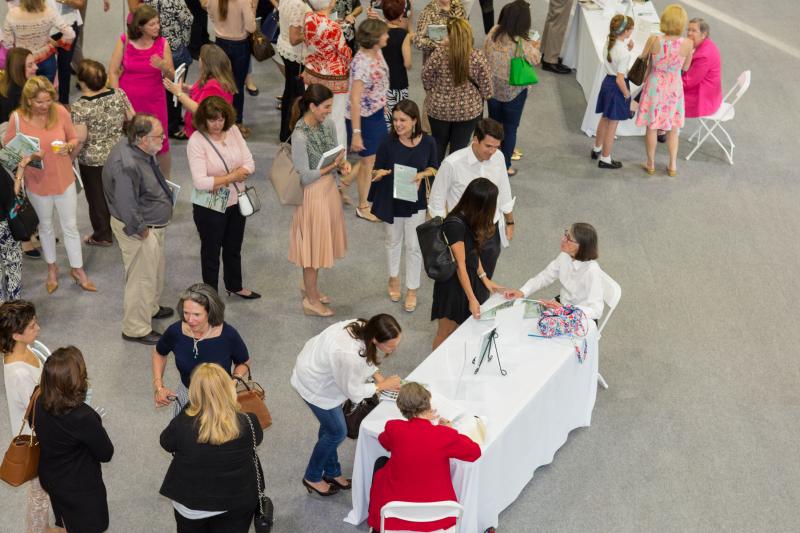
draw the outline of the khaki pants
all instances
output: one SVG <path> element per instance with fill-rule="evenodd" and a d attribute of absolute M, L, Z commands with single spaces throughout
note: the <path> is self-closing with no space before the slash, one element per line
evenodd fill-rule
<path fill-rule="evenodd" d="M 561 50 L 569 21 L 570 14 L 574 0 L 550 0 L 542 36 L 542 60 L 549 63 L 557 63 Z"/>
<path fill-rule="evenodd" d="M 125 272 L 124 311 L 122 330 L 123 334 L 134 337 L 139 337 L 149 334 L 152 329 L 152 317 L 159 309 L 159 299 L 163 290 L 165 269 L 165 238 L 166 228 L 150 229 L 148 237 L 142 240 L 126 235 L 123 230 L 125 224 L 112 216 L 111 221 L 112 230 L 121 250 Z"/>

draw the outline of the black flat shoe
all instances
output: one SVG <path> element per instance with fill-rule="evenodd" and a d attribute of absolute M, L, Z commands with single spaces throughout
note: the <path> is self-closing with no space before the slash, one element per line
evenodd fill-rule
<path fill-rule="evenodd" d="M 349 478 L 347 479 L 348 483 L 347 485 L 343 485 L 334 478 L 331 478 L 323 476 L 323 480 L 341 490 L 350 490 L 352 487 L 352 479 Z"/>
<path fill-rule="evenodd" d="M 610 164 L 603 161 L 602 160 L 598 161 L 598 167 L 602 169 L 618 169 L 622 167 L 623 166 L 621 162 L 612 159 Z"/>
<path fill-rule="evenodd" d="M 591 150 L 591 158 L 592 160 L 596 160 L 598 159 L 601 152 L 597 152 L 593 150 Z"/>
<path fill-rule="evenodd" d="M 657 141 L 660 143 L 666 143 L 667 137 L 666 133 L 660 133 L 662 134 L 657 134 Z"/>
<path fill-rule="evenodd" d="M 330 485 L 328 492 L 323 492 L 315 488 L 309 483 L 304 479 L 302 481 L 303 486 L 305 487 L 309 494 L 312 494 L 312 491 L 323 497 L 331 496 L 338 493 L 338 488 L 334 485 Z"/>
<path fill-rule="evenodd" d="M 234 295 L 244 299 L 257 299 L 262 298 L 260 294 L 256 292 L 251 290 L 251 293 L 247 295 L 242 294 L 239 292 L 226 291 L 229 296 Z"/>
<path fill-rule="evenodd" d="M 541 65 L 542 70 L 550 71 L 557 74 L 569 74 L 573 71 L 570 68 L 560 63 L 551 63 L 543 61 L 542 60 Z"/>
<path fill-rule="evenodd" d="M 26 257 L 33 259 L 40 259 L 42 256 L 41 252 L 37 249 L 31 249 L 33 250 L 28 250 L 23 252 Z"/>
<path fill-rule="evenodd" d="M 134 342 L 147 345 L 156 345 L 158 342 L 162 334 L 155 331 L 151 331 L 151 332 L 143 336 L 139 337 L 135 337 L 129 336 L 123 333 L 122 336 L 123 339 L 130 342 Z"/>
<path fill-rule="evenodd" d="M 257 96 L 260 94 L 260 90 L 256 87 L 255 89 L 252 89 L 248 87 L 246 87 L 246 91 L 247 91 L 249 95 L 253 96 Z"/>
<path fill-rule="evenodd" d="M 167 307 L 163 306 L 159 306 L 159 310 L 151 318 L 158 319 L 163 319 L 168 318 L 174 315 L 174 309 Z"/>

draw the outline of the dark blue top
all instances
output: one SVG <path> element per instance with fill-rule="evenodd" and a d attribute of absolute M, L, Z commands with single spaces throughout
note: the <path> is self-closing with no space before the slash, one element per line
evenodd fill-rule
<path fill-rule="evenodd" d="M 437 150 L 435 140 L 430 136 L 423 133 L 420 142 L 416 147 L 410 148 L 403 145 L 400 140 L 391 135 L 384 138 L 377 151 L 374 170 L 384 169 L 393 171 L 377 182 L 372 183 L 369 192 L 368 199 L 372 204 L 372 213 L 381 220 L 388 223 L 394 223 L 394 217 L 407 217 L 427 208 L 424 180 L 419 186 L 417 203 L 393 199 L 394 164 L 399 164 L 410 167 L 416 168 L 419 173 L 429 167 L 438 168 Z"/>
<path fill-rule="evenodd" d="M 216 363 L 231 374 L 233 366 L 246 362 L 250 357 L 246 346 L 236 329 L 224 322 L 222 328 L 221 334 L 217 337 L 202 340 L 197 343 L 198 353 L 194 354 L 194 343 L 192 337 L 185 335 L 182 331 L 182 322 L 178 321 L 169 326 L 160 339 L 156 346 L 156 351 L 163 356 L 167 356 L 170 352 L 174 353 L 177 368 L 184 386 L 189 387 L 191 373 L 196 366 L 202 363 Z"/>

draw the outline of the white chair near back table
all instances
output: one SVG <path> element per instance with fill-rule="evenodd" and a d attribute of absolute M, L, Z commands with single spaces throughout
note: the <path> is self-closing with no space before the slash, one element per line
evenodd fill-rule
<path fill-rule="evenodd" d="M 463 508 L 459 503 L 452 501 L 429 502 L 425 503 L 412 502 L 392 501 L 384 505 L 381 509 L 381 516 L 380 533 L 385 533 L 384 523 L 387 518 L 391 518 L 403 520 L 411 522 L 431 522 L 448 518 L 456 518 L 456 523 L 452 533 L 459 533 L 461 519 L 463 512 Z"/>
<path fill-rule="evenodd" d="M 618 304 L 620 300 L 622 292 L 620 285 L 601 269 L 601 273 L 603 288 L 603 300 L 608 309 L 601 319 L 598 326 L 598 333 L 602 333 L 605 326 Z M 598 370 L 598 382 L 606 389 L 608 389 L 608 385 Z"/>
<path fill-rule="evenodd" d="M 751 81 L 751 71 L 746 70 L 738 77 L 737 82 L 725 96 L 719 108 L 714 114 L 704 117 L 699 118 L 700 125 L 696 131 L 688 138 L 691 143 L 696 137 L 696 145 L 684 159 L 689 160 L 710 135 L 719 146 L 723 149 L 731 166 L 733 163 L 733 150 L 735 146 L 729 133 L 725 129 L 722 124 L 733 119 L 735 115 L 735 105 L 748 89 Z M 717 129 L 721 130 L 727 139 L 729 148 L 713 133 Z M 735 98 L 730 102 L 726 101 L 735 91 Z M 700 133 L 705 129 L 705 134 L 701 137 Z"/>

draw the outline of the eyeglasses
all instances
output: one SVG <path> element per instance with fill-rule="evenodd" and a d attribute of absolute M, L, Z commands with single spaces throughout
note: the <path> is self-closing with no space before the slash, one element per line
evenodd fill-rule
<path fill-rule="evenodd" d="M 577 244 L 577 240 L 576 242 L 569 234 L 569 230 L 565 228 L 562 240 L 576 244 Z"/>
<path fill-rule="evenodd" d="M 150 138 L 158 139 L 162 141 L 165 137 L 165 135 L 162 131 L 162 133 L 158 135 L 148 135 L 145 137 Z"/>

